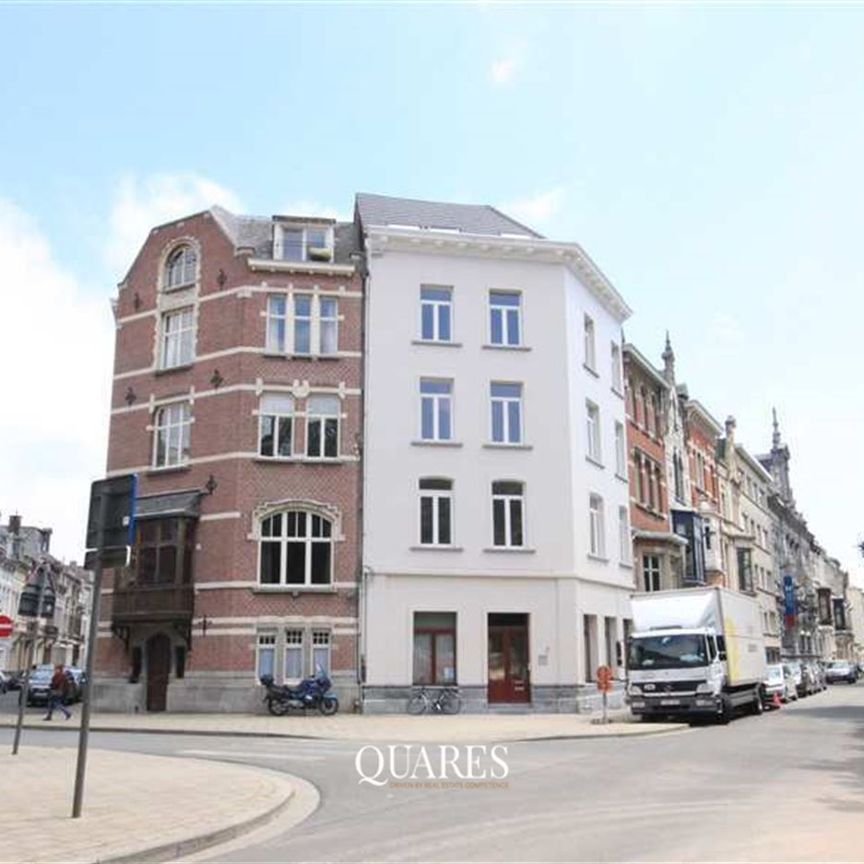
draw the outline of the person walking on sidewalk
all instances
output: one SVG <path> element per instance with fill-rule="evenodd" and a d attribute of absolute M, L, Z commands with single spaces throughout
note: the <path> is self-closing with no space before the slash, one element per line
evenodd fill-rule
<path fill-rule="evenodd" d="M 62 664 L 57 664 L 50 684 L 50 695 L 49 699 L 48 712 L 44 720 L 49 721 L 52 719 L 53 711 L 58 707 L 64 714 L 66 720 L 70 719 L 71 715 L 63 702 L 69 690 L 70 682 Z"/>

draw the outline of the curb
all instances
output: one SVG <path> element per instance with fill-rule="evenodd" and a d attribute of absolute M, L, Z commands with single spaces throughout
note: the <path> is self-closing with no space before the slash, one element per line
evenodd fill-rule
<path fill-rule="evenodd" d="M 90 731 L 115 734 L 174 735 L 209 737 L 255 738 L 358 743 L 369 740 L 365 738 L 350 738 L 319 735 L 300 734 L 288 732 L 196 730 L 169 728 L 120 727 L 96 725 L 91 724 Z M 667 729 L 653 729 L 649 727 L 632 732 L 593 732 L 585 734 L 555 734 L 525 737 L 494 738 L 495 743 L 526 743 L 534 741 L 615 739 L 630 738 L 638 738 L 680 732 L 689 728 L 688 724 L 674 724 L 679 728 Z M 78 732 L 80 728 L 64 726 L 50 727 L 25 722 L 22 728 L 30 730 L 40 730 Z M 11 724 L 0 724 L 0 728 L 14 728 Z M 464 741 L 472 741 L 477 739 L 468 738 Z"/>
<path fill-rule="evenodd" d="M 285 797 L 266 811 L 241 822 L 182 840 L 174 841 L 122 855 L 94 859 L 94 864 L 158 864 L 194 854 L 238 838 L 259 828 L 274 819 L 286 810 L 295 797 L 295 790 L 292 785 Z M 269 769 L 257 769 L 264 772 Z M 284 776 L 280 774 L 280 778 L 284 780 Z"/>

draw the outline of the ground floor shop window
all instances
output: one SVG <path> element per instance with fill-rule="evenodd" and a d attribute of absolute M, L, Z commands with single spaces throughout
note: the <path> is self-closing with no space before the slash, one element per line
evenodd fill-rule
<path fill-rule="evenodd" d="M 656 555 L 643 555 L 642 560 L 643 582 L 643 587 L 645 592 L 659 591 L 661 575 L 660 557 Z"/>
<path fill-rule="evenodd" d="M 414 618 L 413 665 L 413 682 L 418 685 L 437 685 L 454 684 L 456 680 L 456 613 L 415 612 Z"/>
<path fill-rule="evenodd" d="M 593 615 L 583 615 L 583 638 L 585 669 L 585 681 L 590 682 L 595 680 L 595 671 L 597 667 L 597 650 L 596 646 L 597 626 L 597 618 Z"/>

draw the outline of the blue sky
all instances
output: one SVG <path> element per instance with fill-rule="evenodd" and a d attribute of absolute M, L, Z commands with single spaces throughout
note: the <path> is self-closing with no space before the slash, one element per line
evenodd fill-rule
<path fill-rule="evenodd" d="M 768 449 L 773 404 L 793 453 L 793 480 L 799 504 L 822 543 L 864 582 L 855 542 L 864 539 L 860 445 L 864 416 L 861 249 L 864 139 L 864 7 L 755 5 L 333 5 L 282 6 L 4 6 L 0 11 L 0 262 L 9 281 L 0 287 L 0 355 L 15 410 L 0 420 L 4 454 L 17 454 L 0 472 L 0 511 L 20 510 L 28 522 L 56 524 L 57 552 L 79 559 L 87 481 L 103 471 L 106 405 L 112 334 L 108 298 L 150 225 L 218 201 L 248 212 L 269 214 L 303 207 L 348 214 L 356 191 L 497 204 L 553 237 L 579 241 L 634 307 L 626 335 L 658 363 L 665 329 L 671 330 L 681 377 L 719 419 L 735 414 L 740 438 L 753 453 Z"/>

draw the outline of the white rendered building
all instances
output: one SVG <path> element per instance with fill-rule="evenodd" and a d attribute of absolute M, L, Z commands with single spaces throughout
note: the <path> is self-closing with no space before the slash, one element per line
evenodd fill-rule
<path fill-rule="evenodd" d="M 569 712 L 599 699 L 593 680 L 597 665 L 609 663 L 623 679 L 622 649 L 633 582 L 627 484 L 616 444 L 616 423 L 624 426 L 620 326 L 630 312 L 622 298 L 577 244 L 548 241 L 490 207 L 441 204 L 359 195 L 356 208 L 368 265 L 365 340 L 364 512 L 362 618 L 365 711 L 403 711 L 413 686 L 458 685 L 466 710 L 482 711 L 499 704 Z"/>

